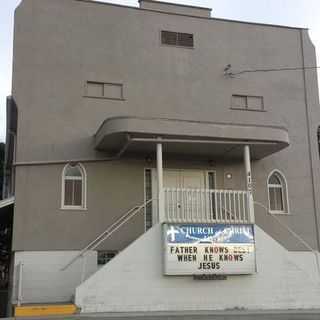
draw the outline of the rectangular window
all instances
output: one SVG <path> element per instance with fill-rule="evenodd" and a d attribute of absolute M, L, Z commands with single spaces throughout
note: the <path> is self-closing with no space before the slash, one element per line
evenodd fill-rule
<path fill-rule="evenodd" d="M 90 97 L 97 98 L 101 98 L 119 100 L 123 100 L 123 86 L 122 84 L 112 83 L 100 82 L 96 82 L 88 81 L 86 84 L 86 89 L 85 96 Z"/>
<path fill-rule="evenodd" d="M 82 181 L 80 180 L 66 179 L 65 182 L 65 198 L 64 205 L 67 206 L 81 206 L 82 204 Z"/>
<path fill-rule="evenodd" d="M 167 45 L 177 46 L 189 48 L 193 48 L 194 46 L 194 39 L 193 34 L 168 31 L 161 31 L 161 43 Z"/>
<path fill-rule="evenodd" d="M 211 192 L 209 194 L 209 201 L 212 203 L 210 204 L 209 202 L 210 208 L 211 214 L 213 219 L 216 219 L 216 194 Z M 208 186 L 210 190 L 214 190 L 216 188 L 215 173 L 216 172 L 208 172 Z"/>
<path fill-rule="evenodd" d="M 284 211 L 283 202 L 282 192 L 282 188 L 276 187 L 271 187 L 269 188 L 270 206 L 270 210 L 275 211 Z"/>
<path fill-rule="evenodd" d="M 82 204 L 82 181 L 80 180 L 75 180 L 73 181 L 74 185 L 74 198 L 73 205 L 76 206 L 81 206 Z"/>
<path fill-rule="evenodd" d="M 87 94 L 88 96 L 97 97 L 103 97 L 104 93 L 103 92 L 103 83 L 87 82 Z"/>
<path fill-rule="evenodd" d="M 72 206 L 73 204 L 73 180 L 65 180 L 65 194 L 64 205 L 67 206 Z"/>
<path fill-rule="evenodd" d="M 104 265 L 109 262 L 116 256 L 117 252 L 118 251 L 98 251 L 97 255 L 98 259 L 98 266 Z"/>
<path fill-rule="evenodd" d="M 248 96 L 247 99 L 247 105 L 249 109 L 252 109 L 263 110 L 263 98 L 260 96 Z"/>
<path fill-rule="evenodd" d="M 263 111 L 264 109 L 263 97 L 262 96 L 258 96 L 238 95 L 232 95 L 232 100 L 231 107 L 235 109 L 240 109 L 258 111 Z"/>
<path fill-rule="evenodd" d="M 152 199 L 152 178 L 151 169 L 146 169 L 145 172 L 145 201 Z M 151 228 L 153 223 L 152 214 L 153 209 L 152 208 L 152 201 L 149 201 L 151 202 L 147 204 L 145 208 L 145 225 L 146 231 Z"/>
<path fill-rule="evenodd" d="M 209 189 L 215 189 L 215 173 L 213 172 L 208 172 L 208 185 Z"/>

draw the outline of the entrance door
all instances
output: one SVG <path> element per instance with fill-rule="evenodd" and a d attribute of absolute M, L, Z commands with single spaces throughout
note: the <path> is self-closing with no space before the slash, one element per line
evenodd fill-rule
<path fill-rule="evenodd" d="M 171 188 L 170 192 L 165 193 L 165 210 L 174 216 L 180 216 L 186 219 L 191 216 L 198 215 L 205 215 L 208 217 L 215 217 L 216 200 L 214 194 L 210 190 L 215 189 L 216 185 L 215 172 L 203 170 L 185 169 L 165 169 L 163 172 L 163 182 L 164 188 Z M 157 172 L 155 168 L 151 170 L 146 170 L 151 173 L 145 176 L 147 177 L 145 185 L 146 190 L 146 194 L 150 195 L 145 199 L 151 199 L 151 193 L 153 198 L 156 199 L 158 195 L 157 186 Z M 147 228 L 151 227 L 154 223 L 158 221 L 158 215 L 157 202 L 155 201 L 149 206 L 149 210 L 146 210 L 146 221 L 149 221 Z M 206 191 L 199 192 L 205 189 Z"/>
<path fill-rule="evenodd" d="M 172 170 L 168 169 L 164 171 L 164 178 L 163 180 L 164 188 L 170 188 L 170 190 L 165 193 L 165 208 L 167 211 L 169 217 L 179 217 L 187 220 L 192 217 L 199 217 L 212 216 L 212 211 L 214 208 L 214 204 L 212 200 L 212 193 L 207 189 L 215 189 L 215 177 L 213 172 L 209 172 L 202 170 Z"/>
<path fill-rule="evenodd" d="M 182 189 L 186 188 L 191 189 L 206 189 L 206 172 L 201 170 L 173 170 L 167 169 L 169 170 L 164 170 L 164 174 L 163 181 L 164 188 L 178 188 Z"/>

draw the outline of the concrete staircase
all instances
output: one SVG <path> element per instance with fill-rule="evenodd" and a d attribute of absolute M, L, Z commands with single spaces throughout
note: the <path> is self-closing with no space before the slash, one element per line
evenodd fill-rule
<path fill-rule="evenodd" d="M 252 275 L 236 276 L 228 276 L 227 280 L 221 281 L 197 281 L 189 276 L 178 277 L 164 276 L 162 268 L 162 225 L 156 225 L 129 246 L 110 262 L 89 278 L 76 289 L 75 302 L 83 314 L 94 313 L 132 313 L 141 312 L 147 315 L 157 312 L 167 312 L 171 314 L 182 312 L 188 314 L 196 312 L 213 313 L 218 311 L 233 310 L 238 313 L 257 310 L 297 310 L 320 309 L 320 287 L 319 276 L 315 257 L 312 252 L 289 252 L 260 228 L 255 226 L 256 247 L 257 273 Z"/>

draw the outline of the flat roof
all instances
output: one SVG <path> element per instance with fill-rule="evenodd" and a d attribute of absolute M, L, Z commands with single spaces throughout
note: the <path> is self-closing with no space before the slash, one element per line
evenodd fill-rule
<path fill-rule="evenodd" d="M 174 15 L 190 17 L 194 18 L 219 21 L 220 21 L 245 24 L 261 26 L 281 28 L 301 30 L 308 30 L 308 27 L 297 27 L 284 25 L 255 22 L 244 21 L 232 19 L 219 18 L 211 17 L 203 17 L 195 15 L 184 14 L 180 13 L 169 12 L 157 10 L 141 8 L 133 6 L 124 5 L 116 4 L 108 2 L 104 2 L 97 0 L 74 0 L 74 1 L 93 4 L 111 6 L 126 8 L 136 10 L 153 12 L 170 15 Z M 172 3 L 156 1 L 162 4 L 185 7 L 194 8 L 198 9 L 211 10 L 210 8 L 195 6 L 185 5 L 176 3 Z M 149 2 L 156 2 L 151 0 L 143 0 Z M 136 1 L 140 2 L 139 0 Z"/>
<path fill-rule="evenodd" d="M 161 4 L 175 6 L 197 9 L 208 10 L 212 11 L 212 8 L 200 6 L 189 5 L 177 3 L 167 2 L 163 1 L 145 0 L 138 0 L 139 4 L 141 2 L 147 2 Z"/>

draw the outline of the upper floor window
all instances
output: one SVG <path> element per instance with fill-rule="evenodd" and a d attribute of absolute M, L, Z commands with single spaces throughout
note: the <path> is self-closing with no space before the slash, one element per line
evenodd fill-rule
<path fill-rule="evenodd" d="M 256 111 L 264 111 L 264 105 L 263 98 L 262 96 L 258 96 L 238 95 L 232 95 L 232 100 L 231 107 L 235 109 L 240 109 Z"/>
<path fill-rule="evenodd" d="M 85 91 L 85 97 L 94 98 L 98 98 L 116 100 L 124 100 L 123 89 L 123 84 L 119 83 L 95 82 L 97 81 L 88 81 L 86 82 Z"/>
<path fill-rule="evenodd" d="M 62 178 L 62 209 L 86 209 L 86 173 L 84 167 L 80 164 L 73 165 L 68 163 L 63 169 Z"/>
<path fill-rule="evenodd" d="M 194 39 L 193 34 L 176 32 L 168 31 L 161 31 L 161 43 L 167 45 L 178 46 L 182 47 L 193 48 L 194 46 Z"/>
<path fill-rule="evenodd" d="M 289 213 L 288 199 L 287 184 L 285 178 L 279 171 L 275 170 L 273 171 L 272 171 L 268 178 L 268 191 L 269 205 L 269 209 L 270 213 Z"/>

